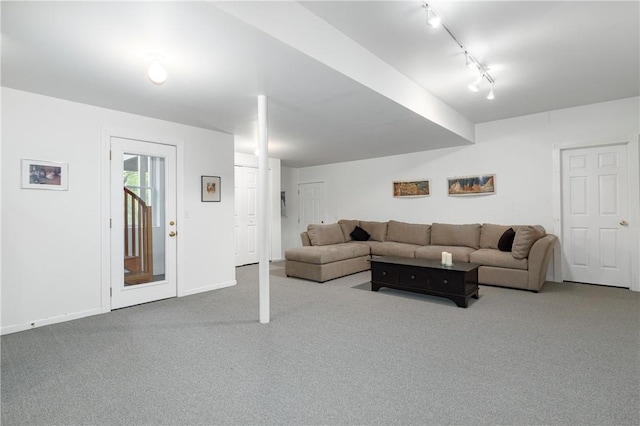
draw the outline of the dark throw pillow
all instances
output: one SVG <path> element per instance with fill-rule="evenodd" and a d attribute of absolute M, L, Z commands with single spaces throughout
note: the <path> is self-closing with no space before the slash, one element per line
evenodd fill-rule
<path fill-rule="evenodd" d="M 356 226 L 354 230 L 352 231 L 350 235 L 354 240 L 359 241 L 368 241 L 370 237 L 370 234 L 359 226 Z"/>
<path fill-rule="evenodd" d="M 515 232 L 512 228 L 507 229 L 499 239 L 498 246 L 499 250 L 505 252 L 511 252 L 515 236 Z"/>

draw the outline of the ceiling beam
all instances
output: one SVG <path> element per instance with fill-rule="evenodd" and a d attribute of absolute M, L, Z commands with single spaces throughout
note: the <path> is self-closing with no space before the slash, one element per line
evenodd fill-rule
<path fill-rule="evenodd" d="M 475 128 L 474 123 L 407 77 L 297 2 L 285 1 L 281 2 L 213 2 L 215 6 L 235 17 L 348 77 L 430 121 L 471 142 L 475 142 Z"/>

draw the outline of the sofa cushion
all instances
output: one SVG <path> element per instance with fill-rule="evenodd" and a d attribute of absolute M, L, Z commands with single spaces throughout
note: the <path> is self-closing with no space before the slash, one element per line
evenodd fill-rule
<path fill-rule="evenodd" d="M 378 241 L 385 241 L 386 237 L 387 229 L 387 222 L 360 221 L 360 227 L 361 227 L 370 234 L 371 240 Z"/>
<path fill-rule="evenodd" d="M 353 240 L 358 241 L 367 241 L 371 238 L 370 237 L 369 233 L 357 225 L 354 230 L 351 232 L 350 236 Z"/>
<path fill-rule="evenodd" d="M 505 268 L 527 270 L 528 268 L 528 263 L 527 259 L 517 259 L 512 256 L 510 252 L 505 252 L 494 249 L 479 249 L 470 254 L 470 262 L 479 264 L 485 266 L 491 266 Z"/>
<path fill-rule="evenodd" d="M 431 227 L 431 244 L 441 246 L 460 246 L 469 247 L 477 249 L 480 247 L 480 242 L 481 224 L 448 224 L 434 223 Z"/>
<path fill-rule="evenodd" d="M 351 242 L 354 243 L 355 243 L 368 247 L 371 253 L 372 247 L 383 244 L 382 242 L 374 241 L 370 240 L 366 241 L 355 241 L 355 240 Z"/>
<path fill-rule="evenodd" d="M 516 231 L 512 249 L 512 254 L 515 259 L 522 259 L 527 257 L 531 248 L 536 241 L 544 236 L 546 232 L 542 226 L 530 226 L 520 226 Z"/>
<path fill-rule="evenodd" d="M 418 245 L 428 245 L 430 241 L 430 225 L 420 224 L 414 224 L 390 220 L 388 223 L 387 230 L 386 241 L 390 241 Z"/>
<path fill-rule="evenodd" d="M 358 227 L 360 223 L 359 220 L 345 220 L 344 219 L 337 221 L 340 226 L 342 230 L 345 240 L 345 241 L 349 241 L 352 240 L 351 234 L 357 225 Z"/>
<path fill-rule="evenodd" d="M 484 223 L 482 225 L 480 241 L 480 248 L 485 248 L 498 249 L 498 243 L 504 232 L 511 227 L 507 225 L 500 225 Z"/>
<path fill-rule="evenodd" d="M 371 254 L 377 256 L 393 256 L 413 258 L 416 249 L 417 249 L 423 246 L 419 245 L 409 244 L 403 243 L 386 241 L 371 245 Z"/>
<path fill-rule="evenodd" d="M 512 250 L 513 243 L 515 236 L 515 232 L 513 228 L 508 228 L 503 234 L 500 238 L 498 242 L 498 249 L 503 252 L 511 252 Z"/>
<path fill-rule="evenodd" d="M 341 244 L 318 246 L 311 246 L 289 249 L 285 251 L 285 259 L 295 261 L 322 265 L 323 264 L 369 255 L 370 251 L 369 247 L 365 244 L 353 243 L 341 243 Z"/>
<path fill-rule="evenodd" d="M 470 256 L 475 250 L 475 249 L 469 247 L 451 246 L 437 246 L 431 245 L 429 246 L 423 246 L 416 249 L 415 253 L 415 257 L 436 260 L 440 261 L 442 258 L 441 253 L 444 251 L 452 253 L 453 262 L 469 262 Z"/>
<path fill-rule="evenodd" d="M 315 224 L 309 224 L 308 227 L 307 232 L 312 246 L 322 246 L 334 244 L 344 243 L 345 241 L 340 225 L 336 223 L 327 225 Z"/>

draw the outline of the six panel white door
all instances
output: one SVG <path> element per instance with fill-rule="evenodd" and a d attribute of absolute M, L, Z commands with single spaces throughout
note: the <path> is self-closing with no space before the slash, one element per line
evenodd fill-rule
<path fill-rule="evenodd" d="M 323 223 L 324 219 L 324 182 L 320 182 L 316 183 L 307 183 L 298 185 L 299 201 L 299 233 L 306 231 L 308 224 L 315 223 Z"/>
<path fill-rule="evenodd" d="M 629 234 L 627 223 L 628 208 L 626 151 L 626 145 L 613 145 L 609 146 L 566 150 L 562 151 L 563 265 L 563 280 L 623 287 L 630 287 Z"/>
<path fill-rule="evenodd" d="M 239 266 L 258 262 L 258 255 L 257 232 L 258 226 L 257 207 L 257 182 L 258 174 L 256 168 L 235 166 L 235 225 L 236 247 L 236 266 Z"/>

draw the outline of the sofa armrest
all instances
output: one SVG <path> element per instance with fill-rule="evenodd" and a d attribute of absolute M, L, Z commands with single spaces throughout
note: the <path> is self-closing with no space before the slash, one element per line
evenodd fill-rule
<path fill-rule="evenodd" d="M 528 281 L 528 289 L 536 292 L 540 290 L 546 281 L 546 276 L 549 262 L 553 253 L 553 250 L 559 239 L 555 235 L 547 234 L 535 242 L 531 248 L 528 258 L 528 270 L 529 274 Z"/>
<path fill-rule="evenodd" d="M 300 234 L 303 247 L 304 246 L 311 246 L 311 242 L 308 233 L 305 231 Z"/>

